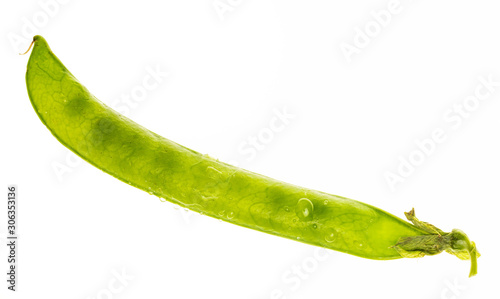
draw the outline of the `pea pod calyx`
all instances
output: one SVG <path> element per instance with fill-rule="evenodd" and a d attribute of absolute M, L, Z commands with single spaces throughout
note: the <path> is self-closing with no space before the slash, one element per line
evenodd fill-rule
<path fill-rule="evenodd" d="M 397 244 L 392 247 L 404 257 L 411 258 L 422 257 L 426 255 L 435 255 L 445 251 L 463 260 L 471 260 L 471 266 L 469 278 L 477 274 L 477 259 L 480 255 L 476 247 L 475 243 L 470 241 L 467 235 L 462 231 L 458 229 L 454 229 L 448 233 L 444 232 L 440 229 L 431 224 L 419 220 L 415 215 L 414 208 L 409 212 L 405 212 L 406 218 L 416 226 L 428 232 L 428 235 L 404 237 L 399 240 Z"/>

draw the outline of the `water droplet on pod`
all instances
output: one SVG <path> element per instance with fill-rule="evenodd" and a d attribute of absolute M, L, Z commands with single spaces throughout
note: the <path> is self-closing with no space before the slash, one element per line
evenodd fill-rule
<path fill-rule="evenodd" d="M 314 224 L 311 226 L 315 229 L 317 229 L 317 224 Z"/>
<path fill-rule="evenodd" d="M 234 218 L 234 212 L 230 211 L 232 212 L 230 212 L 227 214 L 227 218 L 230 219 Z"/>
<path fill-rule="evenodd" d="M 325 236 L 325 241 L 329 243 L 331 243 L 335 241 L 337 237 L 337 231 L 333 229 L 329 229 L 331 230 L 328 230 Z"/>
<path fill-rule="evenodd" d="M 359 249 L 365 249 L 364 245 L 361 241 L 357 240 L 354 240 L 353 243 L 354 246 Z"/>
<path fill-rule="evenodd" d="M 307 198 L 302 198 L 298 200 L 295 210 L 296 214 L 299 218 L 301 220 L 305 221 L 310 220 L 314 217 L 312 217 L 314 206 L 312 202 Z"/>

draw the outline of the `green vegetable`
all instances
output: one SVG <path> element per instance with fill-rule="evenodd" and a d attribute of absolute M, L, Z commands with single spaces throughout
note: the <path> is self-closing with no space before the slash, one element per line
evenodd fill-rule
<path fill-rule="evenodd" d="M 458 230 L 447 233 L 416 218 L 413 211 L 406 215 L 412 224 L 370 205 L 353 200 L 289 184 L 224 163 L 177 144 L 150 131 L 111 109 L 97 99 L 72 75 L 52 52 L 44 38 L 36 35 L 33 40 L 34 47 L 28 63 L 26 79 L 29 98 L 40 119 L 57 139 L 64 145 L 85 160 L 103 171 L 131 185 L 194 211 L 238 225 L 302 242 L 335 250 L 370 259 L 384 260 L 437 254 L 444 250 L 463 259 L 472 259 L 471 275 L 476 274 L 476 247 L 464 233 Z"/>

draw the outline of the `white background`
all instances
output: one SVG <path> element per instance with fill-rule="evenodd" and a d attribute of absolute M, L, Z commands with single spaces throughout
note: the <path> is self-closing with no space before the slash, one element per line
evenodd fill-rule
<path fill-rule="evenodd" d="M 4 1 L 0 9 L 1 31 L 1 172 L 0 231 L 5 245 L 6 221 L 6 186 L 13 183 L 19 186 L 19 291 L 14 294 L 1 282 L 0 298 L 274 298 L 499 298 L 498 210 L 500 169 L 500 86 L 486 99 L 478 102 L 460 124 L 445 119 L 457 115 L 449 110 L 474 94 L 481 76 L 500 83 L 500 22 L 498 1 L 338 1 L 226 1 L 119 1 Z M 470 263 L 444 253 L 433 257 L 387 261 L 368 260 L 332 251 L 325 257 L 315 247 L 250 230 L 185 211 L 123 183 L 72 156 L 42 124 L 31 107 L 23 80 L 28 56 L 17 55 L 26 50 L 34 33 L 43 35 L 66 66 L 96 96 L 109 105 L 133 105 L 127 116 L 157 133 L 196 150 L 277 179 L 370 203 L 398 216 L 415 206 L 418 217 L 447 231 L 459 227 L 475 241 L 481 253 L 478 276 L 467 279 Z M 401 158 L 422 157 L 415 142 L 430 138 L 434 130 L 443 130 L 445 138 L 391 190 L 385 176 L 389 171 L 397 176 Z M 142 99 L 137 97 L 150 68 L 167 73 Z M 5 281 L 7 250 L 3 244 L 0 248 L 0 281 Z M 262 148 L 250 159 L 248 139 L 256 136 Z M 273 130 L 270 125 L 279 112 L 294 115 Z M 341 49 L 347 45 L 357 46 L 358 52 L 347 57 Z M 126 282 L 116 281 L 116 273 L 126 271 Z M 121 103 L 122 95 L 132 97 L 132 104 Z M 230 7 L 226 12 L 217 11 L 215 5 Z M 381 26 L 375 15 L 387 17 Z M 371 37 L 361 39 L 367 27 Z M 391 7 L 390 19 L 382 11 Z"/>

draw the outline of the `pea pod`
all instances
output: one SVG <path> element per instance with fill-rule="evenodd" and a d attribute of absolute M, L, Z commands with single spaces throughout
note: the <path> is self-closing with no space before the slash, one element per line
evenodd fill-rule
<path fill-rule="evenodd" d="M 154 133 L 116 112 L 98 100 L 73 76 L 53 53 L 43 37 L 35 35 L 32 45 L 34 45 L 28 64 L 26 78 L 28 93 L 34 109 L 41 120 L 50 131 L 63 145 L 94 166 L 126 183 L 191 210 L 241 226 L 306 243 L 370 259 L 384 260 L 431 255 L 446 251 L 463 259 L 472 259 L 471 276 L 476 274 L 476 247 L 464 233 L 458 230 L 446 233 L 435 227 L 416 218 L 413 210 L 406 214 L 410 223 L 368 204 L 342 197 L 289 184 L 227 164 L 187 148 Z"/>

